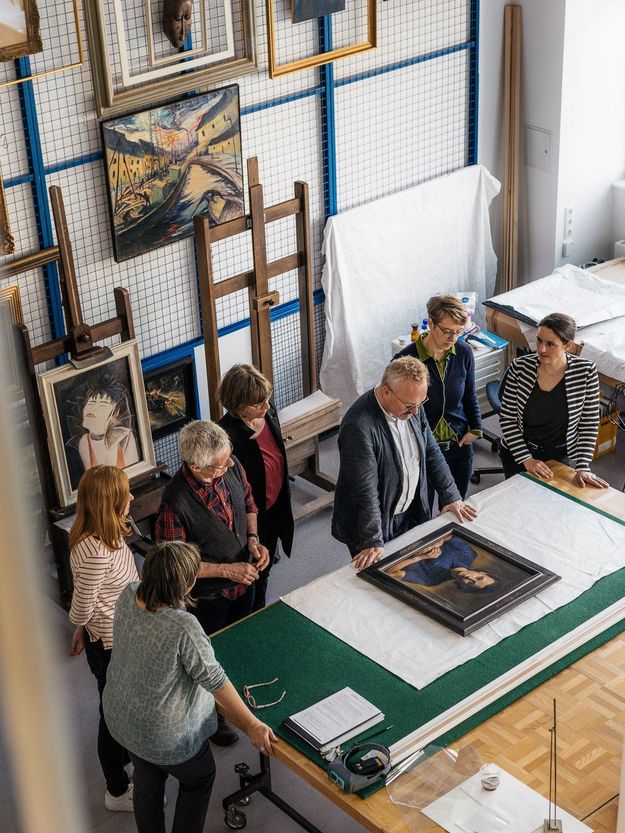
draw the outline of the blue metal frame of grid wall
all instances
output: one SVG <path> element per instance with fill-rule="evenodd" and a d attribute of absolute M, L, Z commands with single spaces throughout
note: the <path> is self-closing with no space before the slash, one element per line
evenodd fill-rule
<path fill-rule="evenodd" d="M 324 211 L 326 219 L 338 213 L 336 148 L 335 139 L 335 92 L 337 88 L 466 50 L 469 55 L 468 128 L 467 165 L 475 164 L 477 160 L 478 96 L 479 0 L 471 0 L 469 40 L 463 43 L 353 75 L 335 82 L 333 62 L 320 67 L 320 82 L 318 86 L 293 95 L 281 97 L 241 109 L 241 117 L 312 96 L 320 96 L 322 115 L 322 126 Z M 18 84 L 21 115 L 27 150 L 29 174 L 5 180 L 4 187 L 9 188 L 27 183 L 31 184 L 40 247 L 44 248 L 54 245 L 51 215 L 47 195 L 46 176 L 103 159 L 100 151 L 47 167 L 44 163 L 32 80 Z M 53 263 L 42 268 L 52 337 L 56 339 L 65 333 L 57 265 Z M 142 360 L 143 371 L 147 372 L 193 354 L 194 349 L 204 342 L 200 337 Z M 332 17 L 326 16 L 319 19 L 319 46 L 322 53 L 332 51 Z M 299 301 L 293 300 L 271 310 L 271 322 L 295 314 L 299 309 Z M 218 335 L 222 336 L 251 325 L 247 318 L 218 329 Z M 21 58 L 15 62 L 18 78 L 32 75 L 29 58 Z M 324 297 L 322 289 L 314 293 L 314 305 L 323 303 Z"/>

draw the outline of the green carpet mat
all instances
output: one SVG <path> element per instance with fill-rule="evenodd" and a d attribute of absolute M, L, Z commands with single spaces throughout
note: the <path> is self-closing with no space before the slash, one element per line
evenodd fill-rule
<path fill-rule="evenodd" d="M 345 686 L 350 686 L 381 709 L 386 717 L 381 727 L 393 724 L 392 728 L 376 739 L 386 745 L 392 744 L 489 683 L 623 597 L 625 593 L 625 568 L 599 581 L 573 601 L 502 641 L 475 658 L 442 676 L 420 691 L 416 689 L 280 601 L 212 639 L 216 654 L 239 693 L 245 685 L 280 678 L 274 685 L 257 691 L 257 702 L 270 702 L 287 689 L 282 703 L 256 712 L 276 733 L 324 769 L 328 766 L 319 754 L 281 724 L 285 718 Z M 625 619 L 482 710 L 437 740 L 441 745 L 450 743 L 544 681 L 625 629 Z M 367 795 L 383 785 L 376 785 L 363 793 Z"/>

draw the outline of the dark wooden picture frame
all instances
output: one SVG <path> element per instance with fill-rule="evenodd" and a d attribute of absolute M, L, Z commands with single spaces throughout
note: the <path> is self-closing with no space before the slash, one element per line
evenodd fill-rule
<path fill-rule="evenodd" d="M 0 61 L 4 62 L 31 54 L 41 52 L 43 48 L 39 28 L 40 21 L 38 9 L 35 0 L 22 0 L 23 32 L 11 25 L 11 21 L 0 19 Z"/>
<path fill-rule="evenodd" d="M 358 573 L 360 577 L 462 636 L 467 635 L 559 580 L 560 576 L 543 567 L 456 523 L 450 523 L 423 538 L 404 547 Z"/>
<path fill-rule="evenodd" d="M 146 399 L 152 437 L 156 440 L 180 430 L 186 423 L 197 418 L 197 402 L 194 363 L 192 357 L 188 356 L 177 361 L 151 370 L 143 374 Z"/>

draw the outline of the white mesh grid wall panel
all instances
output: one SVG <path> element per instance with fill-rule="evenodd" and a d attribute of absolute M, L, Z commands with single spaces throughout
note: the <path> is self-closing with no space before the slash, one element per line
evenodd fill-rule
<path fill-rule="evenodd" d="M 119 285 L 129 292 L 136 332 L 142 357 L 146 357 L 197 337 L 200 333 L 193 246 L 190 239 L 182 240 L 121 263 L 113 261 L 103 164 L 99 161 L 51 174 L 47 183 L 59 185 L 63 193 L 84 317 L 87 322 L 92 323 L 115 315 L 113 289 Z"/>
<path fill-rule="evenodd" d="M 20 105 L 18 91 L 16 86 L 0 88 L 0 168 L 5 184 L 14 178 L 28 174 L 28 155 L 22 125 L 19 117 L 20 111 Z M 0 77 L 1 81 L 12 79 L 15 75 L 12 63 L 6 64 L 0 63 Z"/>
<path fill-rule="evenodd" d="M 421 56 L 452 48 L 468 41 L 470 29 L 470 3 L 464 0 L 377 0 L 378 47 L 337 62 L 335 66 L 335 77 L 337 81 L 357 74 L 392 65 Z M 353 19 L 346 13 L 339 13 L 332 16 L 333 36 L 333 48 L 339 48 L 353 43 L 355 36 L 362 40 L 366 37 L 366 20 L 361 13 L 356 31 Z"/>
<path fill-rule="evenodd" d="M 50 326 L 46 313 L 47 303 L 45 291 L 41 275 L 41 271 L 37 269 L 22 273 L 8 278 L 0 277 L 0 289 L 15 285 L 19 287 L 21 309 L 23 314 L 24 324 L 28 327 L 31 343 L 34 346 L 49 340 L 51 336 Z"/>
<path fill-rule="evenodd" d="M 336 135 L 338 202 L 341 211 L 392 193 L 463 167 L 467 156 L 467 104 L 468 58 L 466 52 L 459 52 L 339 87 L 336 92 L 337 129 Z"/>

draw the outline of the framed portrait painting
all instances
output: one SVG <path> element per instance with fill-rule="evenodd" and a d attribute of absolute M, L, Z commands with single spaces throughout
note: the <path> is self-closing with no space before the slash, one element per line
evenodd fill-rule
<path fill-rule="evenodd" d="M 359 572 L 360 577 L 463 636 L 467 635 L 559 580 L 558 575 L 456 523 L 450 523 L 431 534 L 407 546 Z"/>
<path fill-rule="evenodd" d="M 190 356 L 179 361 L 145 373 L 143 378 L 151 431 L 154 441 L 177 431 L 188 422 L 197 418 L 194 366 Z"/>
<path fill-rule="evenodd" d="M 48 441 L 56 487 L 60 503 L 64 508 L 75 502 L 78 483 L 84 471 L 96 465 L 113 465 L 124 470 L 130 479 L 149 472 L 156 464 L 143 385 L 137 341 L 131 340 L 112 348 L 111 355 L 94 365 L 78 369 L 69 363 L 43 373 L 38 378 L 41 402 L 48 434 Z"/>
<path fill-rule="evenodd" d="M 102 133 L 115 258 L 119 262 L 191 235 L 194 216 L 208 216 L 211 227 L 244 214 L 243 176 L 238 85 L 231 86 L 188 98 L 156 108 L 102 122 Z"/>

